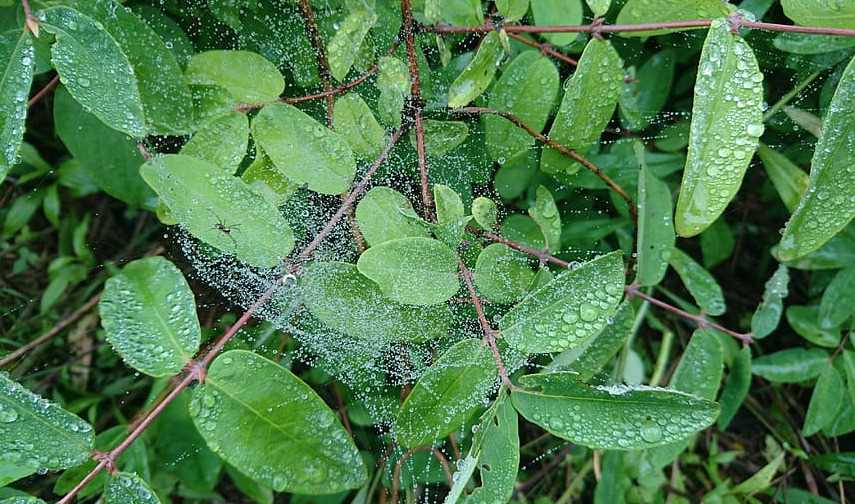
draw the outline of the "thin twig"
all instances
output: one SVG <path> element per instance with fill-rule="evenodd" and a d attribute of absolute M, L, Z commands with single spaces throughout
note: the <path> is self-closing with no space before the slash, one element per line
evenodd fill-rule
<path fill-rule="evenodd" d="M 50 340 L 71 324 L 75 322 L 94 307 L 98 302 L 100 298 L 100 292 L 91 298 L 83 305 L 67 317 L 61 320 L 48 331 L 40 336 L 6 355 L 0 361 L 0 367 L 4 367 L 13 362 L 23 355 L 35 348 Z"/>
<path fill-rule="evenodd" d="M 497 115 L 506 119 L 523 130 L 538 141 L 557 151 L 561 154 L 578 162 L 598 177 L 610 188 L 614 191 L 627 203 L 630 214 L 634 222 L 637 221 L 637 207 L 631 196 L 618 184 L 593 163 L 576 151 L 563 145 L 535 130 L 522 121 L 519 117 L 509 112 L 481 107 L 464 107 L 450 111 L 455 114 L 474 115 L 488 114 Z"/>
<path fill-rule="evenodd" d="M 38 102 L 44 97 L 52 90 L 56 87 L 60 80 L 58 73 L 28 101 L 28 108 L 32 107 L 34 104 Z"/>
<path fill-rule="evenodd" d="M 332 127 L 332 122 L 334 103 L 334 97 L 331 74 L 323 40 L 320 34 L 312 7 L 309 0 L 299 0 L 298 5 L 300 9 L 309 38 L 311 44 L 317 56 L 318 68 L 319 73 L 324 89 L 324 97 L 326 102 L 327 112 L 328 126 Z"/>
<path fill-rule="evenodd" d="M 404 453 L 396 463 L 394 467 L 392 478 L 391 503 L 397 504 L 400 485 L 400 475 L 403 464 L 412 457 L 415 453 L 423 451 L 431 451 L 439 461 L 443 468 L 449 487 L 453 486 L 453 477 L 447 460 L 443 454 L 437 449 L 429 446 L 423 446 L 410 449 Z"/>
<path fill-rule="evenodd" d="M 39 36 L 39 20 L 33 15 L 31 7 L 28 0 L 21 0 L 23 9 L 25 14 L 25 26 L 37 39 Z"/>
<path fill-rule="evenodd" d="M 549 43 L 543 43 L 531 40 L 515 33 L 508 33 L 509 37 L 531 47 L 539 49 L 541 53 L 555 58 L 565 63 L 574 67 L 578 65 L 578 61 L 564 54 L 557 50 Z"/>
<path fill-rule="evenodd" d="M 498 234 L 487 231 L 479 230 L 478 232 L 492 241 L 503 244 L 509 247 L 537 258 L 542 263 L 551 263 L 564 268 L 569 268 L 569 262 L 560 259 L 551 255 L 545 250 L 529 247 L 507 239 Z M 474 231 L 474 228 L 469 229 Z"/>

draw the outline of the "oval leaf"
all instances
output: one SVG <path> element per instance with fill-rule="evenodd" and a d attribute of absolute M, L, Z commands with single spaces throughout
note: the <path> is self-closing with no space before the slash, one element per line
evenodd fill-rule
<path fill-rule="evenodd" d="M 335 79 L 342 81 L 347 75 L 370 28 L 377 22 L 378 16 L 368 10 L 360 8 L 350 12 L 337 28 L 335 34 L 327 46 L 327 51 L 330 73 Z"/>
<path fill-rule="evenodd" d="M 254 103 L 275 101 L 283 91 L 285 84 L 284 79 L 274 64 L 259 54 L 249 51 L 223 50 L 214 50 L 195 54 L 187 65 L 186 75 L 191 84 L 215 85 L 226 89 L 236 101 L 243 103 Z"/>
<path fill-rule="evenodd" d="M 248 351 L 234 350 L 223 354 L 214 361 L 203 384 L 194 390 L 190 411 L 195 424 L 210 448 L 226 461 L 248 476 L 277 490 L 315 495 L 342 491 L 360 486 L 367 478 L 366 468 L 353 442 L 336 417 L 314 390 L 289 371 L 272 361 Z"/>
<path fill-rule="evenodd" d="M 783 155 L 761 143 L 758 148 L 758 155 L 769 177 L 787 209 L 792 212 L 796 209 L 802 197 L 807 191 L 809 184 L 809 175 Z"/>
<path fill-rule="evenodd" d="M 624 268 L 620 252 L 612 252 L 588 262 L 574 269 L 564 271 L 543 287 L 532 293 L 502 317 L 499 326 L 504 340 L 512 347 L 527 353 L 543 353 L 561 351 L 577 346 L 589 337 L 598 334 L 606 325 L 615 312 L 622 296 L 624 281 Z"/>
<path fill-rule="evenodd" d="M 781 0 L 785 15 L 798 24 L 810 26 L 822 26 L 840 28 L 855 28 L 855 4 L 847 1 L 839 0 Z"/>
<path fill-rule="evenodd" d="M 639 209 L 637 237 L 637 251 L 638 261 L 636 282 L 642 286 L 656 285 L 663 279 L 668 267 L 668 262 L 675 244 L 675 236 L 673 224 L 671 191 L 667 184 L 655 176 L 648 167 L 645 161 L 645 152 L 642 144 L 636 144 L 636 154 L 641 166 L 638 185 L 638 205 Z"/>
<path fill-rule="evenodd" d="M 120 472 L 110 478 L 104 490 L 104 499 L 107 504 L 160 504 L 160 501 L 155 493 L 144 480 L 134 473 Z"/>
<path fill-rule="evenodd" d="M 498 303 L 511 303 L 523 296 L 531 285 L 535 274 L 529 266 L 527 256 L 502 244 L 494 243 L 484 248 L 479 255 L 474 269 L 474 280 L 479 292 L 488 300 Z"/>
<path fill-rule="evenodd" d="M 828 365 L 828 354 L 823 350 L 816 348 L 809 349 L 801 348 L 792 348 L 761 356 L 752 362 L 752 373 L 774 383 L 797 383 L 816 378 Z"/>
<path fill-rule="evenodd" d="M 684 285 L 700 308 L 706 313 L 714 316 L 723 314 L 727 309 L 721 288 L 713 276 L 692 258 L 677 248 L 673 248 L 669 259 L 669 263 L 679 275 Z"/>
<path fill-rule="evenodd" d="M 21 32 L 20 36 L 8 40 L 0 36 L 0 61 L 5 62 L 0 64 L 0 124 L 0 145 L 2 149 L 0 156 L 0 183 L 4 179 L 10 168 L 18 162 L 18 150 L 22 142 L 27 112 L 27 100 L 32 81 L 35 62 L 35 53 L 30 33 L 26 29 Z"/>
<path fill-rule="evenodd" d="M 381 186 L 373 188 L 364 196 L 357 206 L 355 214 L 358 226 L 368 244 L 372 246 L 394 239 L 410 237 L 429 237 L 429 231 L 416 214 L 410 202 L 405 196 L 391 188 Z"/>
<path fill-rule="evenodd" d="M 806 414 L 802 431 L 803 436 L 811 436 L 832 423 L 843 403 L 841 399 L 845 394 L 844 383 L 839 371 L 832 365 L 827 365 L 819 376 L 812 394 Z"/>
<path fill-rule="evenodd" d="M 208 161 L 221 169 L 225 173 L 230 175 L 236 172 L 247 151 L 249 136 L 249 123 L 246 115 L 236 112 L 229 112 L 206 123 L 181 149 L 180 154 Z"/>
<path fill-rule="evenodd" d="M 161 257 L 151 257 L 134 261 L 125 266 L 120 273 L 107 280 L 99 305 L 100 315 L 107 339 L 113 348 L 128 365 L 141 372 L 154 377 L 172 376 L 180 372 L 198 349 L 201 337 L 201 330 L 197 316 L 194 296 L 182 273 L 169 261 Z"/>
<path fill-rule="evenodd" d="M 531 2 L 531 7 L 535 26 L 553 25 L 577 25 L 581 24 L 583 11 L 581 0 L 535 0 Z M 542 36 L 552 44 L 559 46 L 564 46 L 569 44 L 576 40 L 578 33 L 544 33 Z"/>
<path fill-rule="evenodd" d="M 786 265 L 779 265 L 777 269 L 770 279 L 766 282 L 762 300 L 752 317 L 751 324 L 752 337 L 759 339 L 766 337 L 776 329 L 780 321 L 781 316 L 783 312 L 783 299 L 787 297 L 788 293 L 789 273 Z"/>
<path fill-rule="evenodd" d="M 497 33 L 491 30 L 482 40 L 474 57 L 452 83 L 448 92 L 448 107 L 455 108 L 464 106 L 479 96 L 485 91 L 492 81 L 498 66 L 504 56 L 504 52 Z"/>
<path fill-rule="evenodd" d="M 528 209 L 528 213 L 540 229 L 546 241 L 546 245 L 548 250 L 553 253 L 558 253 L 561 249 L 561 218 L 554 199 L 552 195 L 548 189 L 542 185 L 537 187 L 536 192 L 535 204 Z"/>
<path fill-rule="evenodd" d="M 621 10 L 616 20 L 616 24 L 634 24 L 643 23 L 716 18 L 729 14 L 728 4 L 719 0 L 629 0 Z M 664 29 L 640 32 L 625 32 L 620 35 L 627 37 L 642 37 L 679 31 Z"/>
<path fill-rule="evenodd" d="M 731 33 L 727 20 L 717 19 L 711 25 L 701 55 L 695 87 L 688 152 L 675 215 L 675 227 L 679 236 L 688 237 L 699 234 L 719 217 L 738 190 L 763 131 L 763 77 L 751 47 L 738 35 Z"/>
<path fill-rule="evenodd" d="M 347 141 L 354 153 L 364 159 L 374 159 L 379 155 L 386 143 L 385 131 L 375 118 L 370 108 L 357 93 L 350 93 L 336 100 L 334 109 L 333 124 L 336 131 Z"/>
<path fill-rule="evenodd" d="M 819 312 L 819 321 L 822 328 L 831 329 L 844 323 L 855 311 L 855 265 L 839 271 L 832 280 L 823 293 L 821 300 Z"/>

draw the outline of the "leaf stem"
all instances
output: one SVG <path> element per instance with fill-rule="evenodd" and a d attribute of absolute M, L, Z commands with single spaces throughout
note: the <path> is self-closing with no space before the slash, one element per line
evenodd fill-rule
<path fill-rule="evenodd" d="M 543 43 L 531 40 L 515 33 L 508 33 L 509 38 L 516 40 L 521 43 L 540 50 L 542 54 L 553 57 L 569 65 L 574 67 L 578 65 L 578 61 L 564 54 L 557 50 L 550 44 L 545 42 Z"/>
<path fill-rule="evenodd" d="M 43 98 L 59 84 L 60 78 L 58 74 L 57 74 L 28 101 L 27 107 L 29 108 L 39 101 Z"/>

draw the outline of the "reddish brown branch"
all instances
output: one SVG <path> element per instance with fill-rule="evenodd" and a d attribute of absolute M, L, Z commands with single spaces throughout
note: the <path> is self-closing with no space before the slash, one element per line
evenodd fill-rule
<path fill-rule="evenodd" d="M 58 74 L 57 74 L 29 100 L 27 106 L 31 107 L 38 102 L 54 89 L 58 85 L 60 78 Z"/>
<path fill-rule="evenodd" d="M 530 127 L 518 117 L 512 113 L 483 107 L 464 107 L 451 111 L 457 114 L 473 114 L 477 115 L 490 114 L 501 116 L 523 130 L 538 141 L 557 151 L 561 154 L 578 162 L 598 177 L 611 189 L 615 192 L 627 203 L 630 214 L 634 222 L 637 221 L 637 207 L 631 196 L 618 184 L 593 163 L 576 151 L 565 146 L 555 141 Z"/>
<path fill-rule="evenodd" d="M 440 463 L 443 469 L 449 487 L 453 486 L 453 476 L 447 458 L 436 448 L 427 446 L 424 446 L 411 449 L 405 452 L 395 464 L 392 477 L 392 486 L 390 503 L 397 504 L 400 485 L 400 477 L 401 469 L 404 463 L 411 458 L 413 454 L 423 451 L 431 451 Z"/>
<path fill-rule="evenodd" d="M 495 360 L 502 383 L 512 390 L 516 388 L 511 382 L 496 342 L 494 330 L 491 327 L 485 315 L 481 301 L 475 288 L 471 272 L 462 261 L 458 262 L 460 274 L 468 290 L 482 329 L 484 342 L 489 346 Z"/>
<path fill-rule="evenodd" d="M 326 102 L 328 126 L 332 126 L 333 111 L 334 105 L 334 97 L 331 74 L 324 44 L 318 28 L 314 13 L 309 0 L 299 0 L 298 5 L 299 6 L 310 42 L 317 56 L 318 70 L 324 89 L 324 98 Z"/>
<path fill-rule="evenodd" d="M 509 37 L 521 43 L 540 50 L 542 54 L 553 57 L 565 63 L 574 67 L 578 65 L 578 61 L 564 54 L 557 50 L 549 43 L 542 43 L 535 41 L 529 39 L 515 33 L 508 33 Z"/>
<path fill-rule="evenodd" d="M 530 247 L 508 240 L 501 236 L 495 233 L 481 230 L 480 234 L 492 241 L 503 244 L 509 247 L 537 258 L 542 264 L 551 263 L 563 268 L 569 268 L 569 263 L 549 254 L 546 250 L 538 249 Z M 474 228 L 470 228 L 470 230 L 474 230 Z"/>
<path fill-rule="evenodd" d="M 23 9 L 25 14 L 25 26 L 37 39 L 39 36 L 39 23 L 38 19 L 33 15 L 31 7 L 28 0 L 21 0 Z"/>

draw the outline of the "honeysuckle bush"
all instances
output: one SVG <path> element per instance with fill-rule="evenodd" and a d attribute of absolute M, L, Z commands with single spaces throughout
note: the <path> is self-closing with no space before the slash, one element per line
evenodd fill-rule
<path fill-rule="evenodd" d="M 855 466 L 849 435 L 855 424 L 855 7 L 849 0 L 692 0 L 420 0 L 28 0 L 0 0 L 2 236 L 5 373 L 0 380 L 0 503 L 86 500 L 113 503 L 194 502 L 709 502 L 831 502 L 844 500 Z"/>

